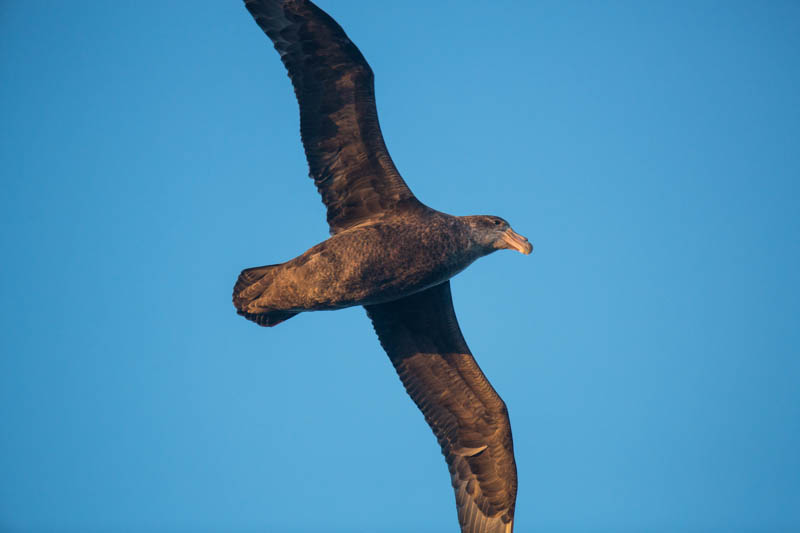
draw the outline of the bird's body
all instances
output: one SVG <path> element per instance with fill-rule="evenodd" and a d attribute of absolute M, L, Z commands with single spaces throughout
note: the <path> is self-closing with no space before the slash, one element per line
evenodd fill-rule
<path fill-rule="evenodd" d="M 301 136 L 312 178 L 325 203 L 331 237 L 285 263 L 245 269 L 240 275 L 233 290 L 233 301 L 238 313 L 262 326 L 274 326 L 302 312 L 337 309 L 363 304 L 381 343 L 407 391 L 422 412 L 438 440 L 450 470 L 462 533 L 512 533 L 518 479 L 507 407 L 480 370 L 461 334 L 452 304 L 449 280 L 481 256 L 506 247 L 527 254 L 533 249 L 525 238 L 515 233 L 504 219 L 488 215 L 455 217 L 427 207 L 415 197 L 395 167 L 386 149 L 377 119 L 372 71 L 363 56 L 333 19 L 308 0 L 245 0 L 245 5 L 263 31 L 270 37 L 290 75 L 300 107 Z"/>
<path fill-rule="evenodd" d="M 246 270 L 235 294 L 235 304 L 242 314 L 255 316 L 275 311 L 297 313 L 304 311 L 332 310 L 358 305 L 371 305 L 399 299 L 444 282 L 463 270 L 478 258 L 495 250 L 491 245 L 481 241 L 471 217 L 456 217 L 421 206 L 411 210 L 405 210 L 398 214 L 390 214 L 345 230 L 314 246 L 301 255 L 285 263 Z"/>

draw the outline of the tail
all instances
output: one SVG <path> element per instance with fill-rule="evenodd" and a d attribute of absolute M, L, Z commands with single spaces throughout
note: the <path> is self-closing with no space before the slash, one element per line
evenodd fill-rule
<path fill-rule="evenodd" d="M 272 310 L 259 306 L 256 302 L 272 282 L 275 274 L 274 270 L 282 265 L 278 264 L 251 268 L 243 270 L 239 276 L 233 290 L 233 302 L 238 314 L 262 326 L 272 327 L 294 316 L 299 313 L 277 310 Z"/>

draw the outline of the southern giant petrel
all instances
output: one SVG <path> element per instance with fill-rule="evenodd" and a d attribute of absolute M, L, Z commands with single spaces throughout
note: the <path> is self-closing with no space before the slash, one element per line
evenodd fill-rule
<path fill-rule="evenodd" d="M 273 326 L 304 311 L 331 310 L 358 305 L 364 306 L 382 344 L 407 391 L 422 412 L 438 440 L 450 470 L 462 533 L 511 533 L 518 485 L 507 407 L 480 370 L 461 333 L 452 304 L 449 279 L 481 257 L 500 249 L 514 249 L 529 255 L 533 246 L 504 220 L 494 216 L 452 216 L 427 207 L 415 197 L 397 171 L 384 143 L 377 117 L 372 69 L 336 21 L 308 0 L 244 0 L 247 9 L 274 44 L 290 76 L 300 108 L 301 137 L 312 177 L 326 207 L 331 237 L 286 263 L 245 269 L 234 286 L 233 302 L 239 314 L 263 326 Z"/>

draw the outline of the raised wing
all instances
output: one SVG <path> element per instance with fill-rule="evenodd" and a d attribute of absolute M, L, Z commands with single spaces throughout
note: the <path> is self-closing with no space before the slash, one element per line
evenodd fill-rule
<path fill-rule="evenodd" d="M 408 393 L 423 413 L 438 440 L 448 464 L 454 489 L 462 533 L 512 533 L 517 481 L 510 424 L 506 407 L 479 368 L 464 340 L 455 317 L 449 281 L 406 298 L 383 304 L 365 306 L 383 347 L 389 356 Z"/>
<path fill-rule="evenodd" d="M 273 42 L 291 78 L 300 109 L 301 134 L 310 172 L 327 208 L 327 218 L 332 234 L 348 228 L 405 202 L 417 202 L 395 167 L 385 146 L 377 117 L 372 70 L 360 52 L 334 20 L 311 2 L 302 0 L 245 0 L 245 5 L 261 28 Z"/>

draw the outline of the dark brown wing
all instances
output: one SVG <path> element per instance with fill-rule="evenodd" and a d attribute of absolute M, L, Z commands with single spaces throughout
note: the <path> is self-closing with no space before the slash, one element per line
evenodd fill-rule
<path fill-rule="evenodd" d="M 510 424 L 506 407 L 479 368 L 464 340 L 455 317 L 449 281 L 403 299 L 379 305 L 365 306 L 381 342 L 397 371 L 408 393 L 423 413 L 439 442 L 448 464 L 455 493 L 462 533 L 510 533 L 512 529 L 517 486 L 517 480 Z"/>
<path fill-rule="evenodd" d="M 301 135 L 312 177 L 327 208 L 327 218 L 332 234 L 348 228 L 405 202 L 413 203 L 417 201 L 397 171 L 385 146 L 377 117 L 372 71 L 361 53 L 335 21 L 311 2 L 300 0 L 245 0 L 245 5 L 261 28 L 273 42 L 291 78 L 300 109 Z"/>

